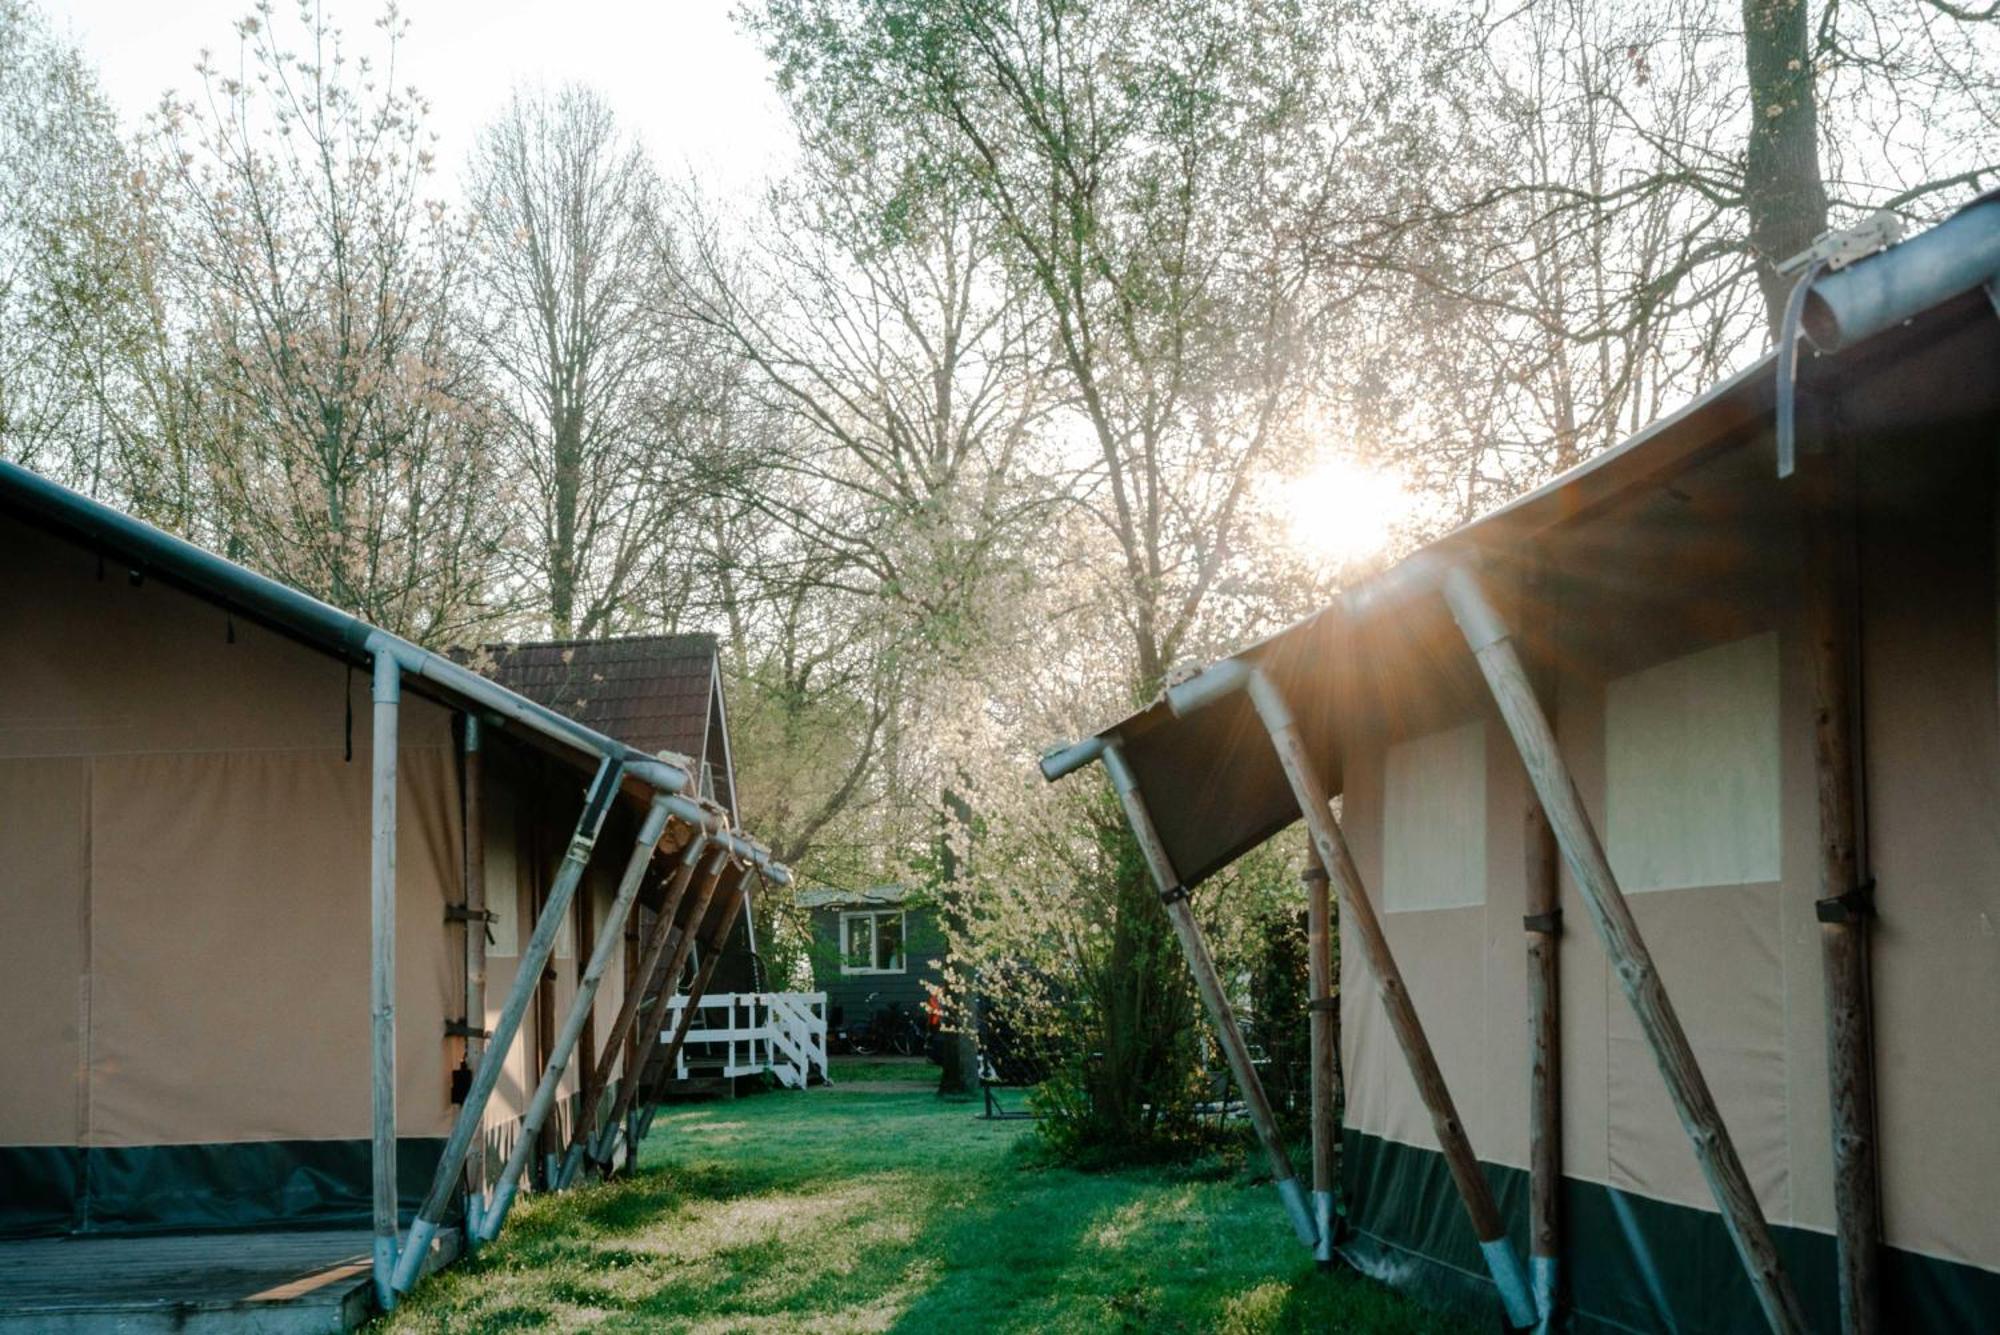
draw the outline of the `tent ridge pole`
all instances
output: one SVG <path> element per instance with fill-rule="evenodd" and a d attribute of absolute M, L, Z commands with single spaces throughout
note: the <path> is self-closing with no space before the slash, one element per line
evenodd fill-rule
<path fill-rule="evenodd" d="M 1443 580 L 1443 595 L 1478 663 L 1578 884 L 1585 904 L 1647 1039 L 1769 1326 L 1784 1335 L 1807 1330 L 1801 1308 L 1777 1253 L 1760 1206 L 1688 1040 L 1582 802 L 1508 630 L 1472 572 L 1461 565 L 1450 570 Z"/>
<path fill-rule="evenodd" d="M 1338 887 L 1378 985 L 1390 1022 L 1434 1129 L 1502 1303 L 1505 1318 L 1514 1329 L 1527 1329 L 1537 1321 L 1527 1279 L 1507 1237 L 1491 1188 L 1475 1154 L 1388 941 L 1317 772 L 1311 762 L 1287 700 L 1262 669 L 1251 668 L 1241 681 L 1281 763 L 1320 861 Z"/>
<path fill-rule="evenodd" d="M 416 1282 L 431 1242 L 443 1220 L 485 1110 L 550 955 L 596 839 L 616 795 L 623 770 L 622 758 L 605 756 L 589 788 L 574 833 L 531 936 L 520 957 L 516 975 L 474 1075 L 465 1103 L 461 1106 L 423 1202 L 395 1266 L 395 1289 L 405 1291 Z"/>
<path fill-rule="evenodd" d="M 395 982 L 397 795 L 401 670 L 395 655 L 377 650 L 374 657 L 371 695 L 373 710 L 371 770 L 371 958 L 370 981 L 371 1027 L 371 1124 L 372 1270 L 376 1299 L 385 1311 L 395 1306 L 393 1274 L 398 1262 L 399 1201 L 397 1192 Z"/>
<path fill-rule="evenodd" d="M 1192 910 L 1120 742 L 1107 739 L 1100 755 L 1141 849 L 1232 1072 L 1243 1094 L 1250 1117 L 1268 1158 L 1278 1192 L 1300 1242 L 1318 1251 L 1322 1244 L 1321 1232 L 1294 1172 L 1265 1091 Z"/>

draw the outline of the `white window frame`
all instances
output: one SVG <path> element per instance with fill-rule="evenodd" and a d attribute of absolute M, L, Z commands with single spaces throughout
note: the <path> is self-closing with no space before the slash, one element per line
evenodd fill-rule
<path fill-rule="evenodd" d="M 842 912 L 840 916 L 840 961 L 842 976 L 873 975 L 899 975 L 908 973 L 908 942 L 906 909 L 874 909 Z M 850 947 L 853 922 L 865 920 L 869 922 L 870 960 L 876 959 L 880 930 L 874 923 L 893 916 L 898 920 L 901 962 L 895 967 L 881 967 L 856 965 L 851 962 L 853 952 Z"/>

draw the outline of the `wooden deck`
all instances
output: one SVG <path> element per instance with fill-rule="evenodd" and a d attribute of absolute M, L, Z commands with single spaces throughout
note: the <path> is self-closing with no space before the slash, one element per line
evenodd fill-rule
<path fill-rule="evenodd" d="M 191 1332 L 201 1335 L 314 1335 L 351 1330 L 374 1309 L 369 1266 L 370 1236 L 366 1230 L 292 1230 L 250 1233 L 0 1240 L 0 1335 Z M 446 1257 L 456 1252 L 455 1234 L 442 1250 Z"/>

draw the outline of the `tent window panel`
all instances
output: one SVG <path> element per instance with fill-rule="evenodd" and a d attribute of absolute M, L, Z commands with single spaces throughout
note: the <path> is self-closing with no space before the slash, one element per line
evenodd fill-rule
<path fill-rule="evenodd" d="M 1430 910 L 1483 905 L 1486 898 L 1486 766 L 1484 721 L 1475 722 L 1414 738 L 1395 745 L 1388 752 L 1385 778 L 1383 903 L 1386 912 Z"/>
<path fill-rule="evenodd" d="M 906 971 L 904 913 L 899 910 L 847 913 L 841 917 L 843 974 L 900 973 Z"/>
<path fill-rule="evenodd" d="M 1779 642 L 1773 631 L 1668 661 L 1609 683 L 1605 696 L 1607 851 L 1622 888 L 1628 893 L 1777 881 L 1781 877 Z"/>

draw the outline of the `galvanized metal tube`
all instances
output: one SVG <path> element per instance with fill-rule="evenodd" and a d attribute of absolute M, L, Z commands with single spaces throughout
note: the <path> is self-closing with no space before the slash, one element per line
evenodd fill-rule
<path fill-rule="evenodd" d="M 395 1266 L 395 1288 L 405 1292 L 420 1274 L 424 1256 L 446 1212 L 485 1109 L 541 977 L 597 837 L 618 790 L 621 765 L 608 757 L 602 762 L 592 782 L 571 841 L 529 942 L 524 947 L 513 983 L 434 1174 L 432 1184 Z"/>
<path fill-rule="evenodd" d="M 463 815 L 464 831 L 463 877 L 465 982 L 464 1017 L 467 1028 L 464 1059 L 468 1069 L 476 1068 L 483 1054 L 487 960 L 484 793 L 480 720 L 475 713 L 464 714 L 462 743 L 464 796 Z"/>
<path fill-rule="evenodd" d="M 668 960 L 657 973 L 657 992 L 649 1005 L 642 996 L 636 1022 L 641 1038 L 642 1055 L 637 1069 L 621 1087 L 610 1116 L 609 1125 L 617 1127 L 637 1099 L 646 1074 L 653 1066 L 661 1040 L 661 1021 L 696 932 L 712 898 L 718 880 L 730 856 L 730 844 L 722 835 L 715 836 L 707 862 L 703 867 L 688 927 L 674 936 L 673 913 L 666 913 L 672 938 Z M 609 1149 L 598 1156 L 600 1164 L 608 1164 Z"/>
<path fill-rule="evenodd" d="M 749 896 L 747 873 L 732 890 L 731 896 L 714 932 L 700 939 L 706 953 L 687 994 L 688 999 L 671 1040 L 658 1057 L 660 1074 L 655 1083 L 664 1083 L 667 1071 L 673 1069 L 690 1032 L 695 1012 L 707 989 L 718 966 L 722 949 Z M 690 923 L 690 934 L 699 924 Z"/>
<path fill-rule="evenodd" d="M 621 1007 L 604 1040 L 591 1087 L 573 1129 L 557 1185 L 566 1189 L 575 1180 L 595 1132 L 596 1117 L 614 1065 L 633 1032 L 646 994 L 659 973 L 672 942 L 677 912 L 711 837 L 707 830 L 698 828 L 680 856 L 679 864 L 665 891 L 659 916 L 645 943 L 643 954 L 622 1000 Z M 617 1129 L 617 1102 L 614 1098 L 614 1112 L 607 1126 L 607 1134 Z M 638 1071 L 627 1069 L 626 1084 L 636 1081 Z"/>
<path fill-rule="evenodd" d="M 1040 758 L 1039 765 L 1046 781 L 1053 782 L 1070 774 L 1099 758 L 1103 752 L 1105 744 L 1102 738 L 1093 736 L 1049 751 Z"/>
<path fill-rule="evenodd" d="M 394 1306 L 393 1274 L 398 1258 L 395 1020 L 396 863 L 400 669 L 394 656 L 378 652 L 373 665 L 373 719 L 371 791 L 371 969 L 370 976 L 371 1048 L 373 1276 L 378 1303 L 386 1310 Z"/>
<path fill-rule="evenodd" d="M 622 948 L 622 930 L 669 817 L 665 795 L 655 798 L 642 824 L 612 904 L 608 912 L 527 1111 L 519 1135 L 497 1182 L 482 1225 L 482 1239 L 491 1241 L 502 1226 L 542 1130 L 554 1106 L 560 1081 L 589 1017 L 605 971 Z"/>
<path fill-rule="evenodd" d="M 1806 299 L 1803 329 L 1818 349 L 1829 352 L 1848 347 L 1959 295 L 2000 280 L 2000 195 L 1990 194 L 1933 227 L 1876 255 L 1817 278 Z"/>
<path fill-rule="evenodd" d="M 1159 893 L 1233 1076 L 1242 1091 L 1250 1119 L 1267 1157 L 1277 1190 L 1300 1243 L 1315 1248 L 1320 1232 L 1297 1180 L 1275 1118 L 1208 949 L 1188 905 L 1184 888 L 1159 836 L 1135 776 L 1116 742 L 1105 745 L 1101 756 Z"/>
<path fill-rule="evenodd" d="M 1558 840 L 1617 979 L 1646 1038 L 1752 1288 L 1772 1330 L 1788 1335 L 1809 1329 L 1757 1198 L 1700 1066 L 1583 802 L 1509 631 L 1471 569 L 1453 568 L 1443 584 L 1443 595 L 1481 671 Z"/>
<path fill-rule="evenodd" d="M 1478 1162 L 1393 953 L 1338 822 L 1333 817 L 1329 796 L 1309 756 L 1288 702 L 1266 673 L 1254 670 L 1247 674 L 1246 689 L 1285 773 L 1320 862 L 1338 888 L 1375 979 L 1385 1011 L 1426 1109 L 1501 1301 L 1505 1318 L 1514 1329 L 1528 1329 L 1537 1320 L 1527 1278 L 1509 1243 L 1490 1186 Z"/>

